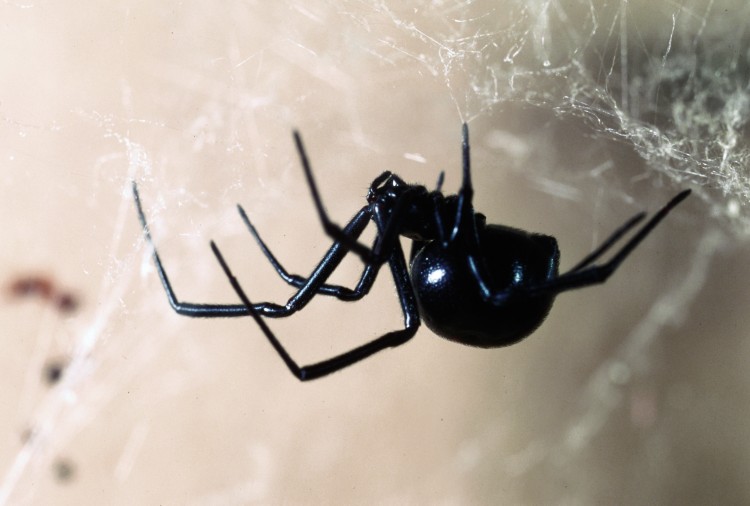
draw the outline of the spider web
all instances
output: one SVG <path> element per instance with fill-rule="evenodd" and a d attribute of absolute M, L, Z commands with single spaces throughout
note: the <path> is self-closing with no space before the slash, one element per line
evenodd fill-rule
<path fill-rule="evenodd" d="M 17 48 L 0 56 L 0 154 L 4 162 L 4 281 L 42 270 L 81 297 L 80 310 L 70 317 L 42 300 L 6 297 L 4 369 L 0 504 L 95 503 L 115 504 L 377 503 L 567 504 L 640 503 L 741 503 L 750 500 L 744 477 L 748 462 L 745 323 L 738 309 L 748 300 L 743 256 L 750 228 L 748 166 L 750 7 L 742 1 L 436 1 L 429 3 L 386 1 L 227 2 L 210 6 L 125 1 L 57 6 L 45 2 L 8 0 L 1 5 L 3 46 Z M 196 321 L 174 315 L 168 307 L 137 221 L 129 183 L 137 181 L 156 242 L 179 297 L 187 301 L 237 303 L 206 245 L 215 238 L 253 299 L 283 301 L 291 293 L 265 262 L 238 217 L 235 204 L 240 202 L 277 256 L 291 272 L 309 273 L 329 243 L 317 222 L 291 140 L 290 128 L 300 128 L 329 211 L 341 224 L 360 207 L 371 178 L 386 169 L 431 186 L 444 169 L 448 193 L 459 185 L 460 122 L 471 125 L 476 207 L 491 221 L 557 236 L 566 269 L 627 218 L 644 209 L 655 210 L 683 187 L 695 191 L 605 285 L 561 296 L 544 327 L 517 347 L 490 351 L 463 349 L 422 329 L 412 342 L 324 380 L 302 385 L 292 378 L 254 324 L 244 319 Z M 402 324 L 386 268 L 363 303 L 345 305 L 319 297 L 293 318 L 268 322 L 299 362 L 308 363 L 349 349 Z M 362 265 L 347 260 L 331 281 L 351 285 Z M 44 369 L 53 360 L 66 365 L 59 383 L 45 384 Z"/>

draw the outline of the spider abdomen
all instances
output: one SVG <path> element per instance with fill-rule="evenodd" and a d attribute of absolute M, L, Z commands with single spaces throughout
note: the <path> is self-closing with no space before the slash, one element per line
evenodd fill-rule
<path fill-rule="evenodd" d="M 487 278 L 483 287 L 471 265 L 471 261 L 460 242 L 444 246 L 438 241 L 429 242 L 415 256 L 411 265 L 411 279 L 422 318 L 431 330 L 442 337 L 464 344 L 486 348 L 507 346 L 517 342 L 529 335 L 543 322 L 553 303 L 554 295 L 530 296 L 524 292 L 523 287 L 538 285 L 554 278 L 558 275 L 559 252 L 554 238 L 498 225 L 490 225 L 479 230 L 480 258 L 473 260 L 484 264 L 480 266 Z M 487 293 L 508 295 L 493 300 Z"/>

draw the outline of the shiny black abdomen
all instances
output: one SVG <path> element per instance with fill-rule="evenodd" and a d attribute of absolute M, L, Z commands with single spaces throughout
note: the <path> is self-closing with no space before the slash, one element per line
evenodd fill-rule
<path fill-rule="evenodd" d="M 559 253 L 556 240 L 552 237 L 498 225 L 489 225 L 479 230 L 480 253 L 485 258 L 484 267 L 490 278 L 487 286 L 492 294 L 501 294 L 491 301 L 470 265 L 470 259 L 463 245 L 454 243 L 444 246 L 438 241 L 428 242 L 414 257 L 411 264 L 411 277 L 421 316 L 431 330 L 442 337 L 465 344 L 481 347 L 502 347 L 518 342 L 530 334 L 543 322 L 553 303 L 554 295 L 530 296 L 523 291 L 523 286 L 538 286 L 558 275 Z"/>

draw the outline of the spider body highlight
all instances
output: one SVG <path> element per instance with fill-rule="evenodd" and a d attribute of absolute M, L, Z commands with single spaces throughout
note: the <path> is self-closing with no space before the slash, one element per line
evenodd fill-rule
<path fill-rule="evenodd" d="M 177 313 L 194 317 L 252 317 L 292 373 L 302 381 L 321 377 L 354 364 L 386 348 L 401 345 L 413 337 L 423 319 L 434 333 L 458 343 L 485 348 L 508 346 L 525 338 L 542 324 L 559 293 L 604 282 L 669 212 L 690 194 L 690 189 L 679 193 L 649 220 L 606 263 L 594 263 L 646 217 L 644 212 L 636 215 L 616 230 L 602 245 L 565 273 L 559 274 L 559 249 L 553 237 L 486 222 L 485 216 L 473 210 L 468 126 L 464 123 L 462 137 L 463 181 L 458 194 L 445 196 L 441 191 L 443 177 L 441 173 L 435 190 L 404 182 L 399 176 L 387 171 L 375 178 L 368 191 L 366 203 L 343 228 L 333 223 L 327 215 L 299 134 L 295 132 L 294 137 L 304 173 L 324 230 L 334 241 L 309 277 L 288 273 L 262 240 L 243 209 L 238 206 L 241 217 L 264 254 L 281 278 L 297 290 L 285 304 L 251 301 L 214 243 L 210 246 L 242 304 L 211 304 L 182 302 L 177 298 L 155 247 L 153 258 L 170 304 Z M 368 293 L 381 267 L 389 265 L 402 311 L 404 327 L 327 360 L 304 366 L 297 364 L 265 322 L 265 318 L 285 317 L 301 309 L 316 295 L 332 296 L 343 301 L 357 301 Z M 365 263 L 355 288 L 326 283 L 348 252 L 356 253 Z M 138 215 L 148 242 L 153 243 L 135 182 L 133 190 Z M 371 247 L 357 240 L 370 221 L 375 224 L 378 233 Z M 399 240 L 401 236 L 412 240 L 409 268 Z"/>

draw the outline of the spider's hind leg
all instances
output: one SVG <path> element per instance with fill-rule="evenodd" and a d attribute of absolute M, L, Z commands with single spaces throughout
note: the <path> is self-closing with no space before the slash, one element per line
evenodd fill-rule
<path fill-rule="evenodd" d="M 618 228 L 595 250 L 588 255 L 577 264 L 570 269 L 569 273 L 575 272 L 580 270 L 594 262 L 613 246 L 616 242 L 636 225 L 642 221 L 646 215 L 645 211 L 634 216 Z"/>
<path fill-rule="evenodd" d="M 641 215 L 637 215 L 627 222 L 612 234 L 604 243 L 569 272 L 563 274 L 552 280 L 534 287 L 530 287 L 528 291 L 530 295 L 541 295 L 561 292 L 605 282 L 632 252 L 668 214 L 690 194 L 692 190 L 688 189 L 681 192 L 673 198 L 663 207 L 605 264 L 589 266 L 592 262 L 607 250 L 620 237 L 642 219 Z"/>

